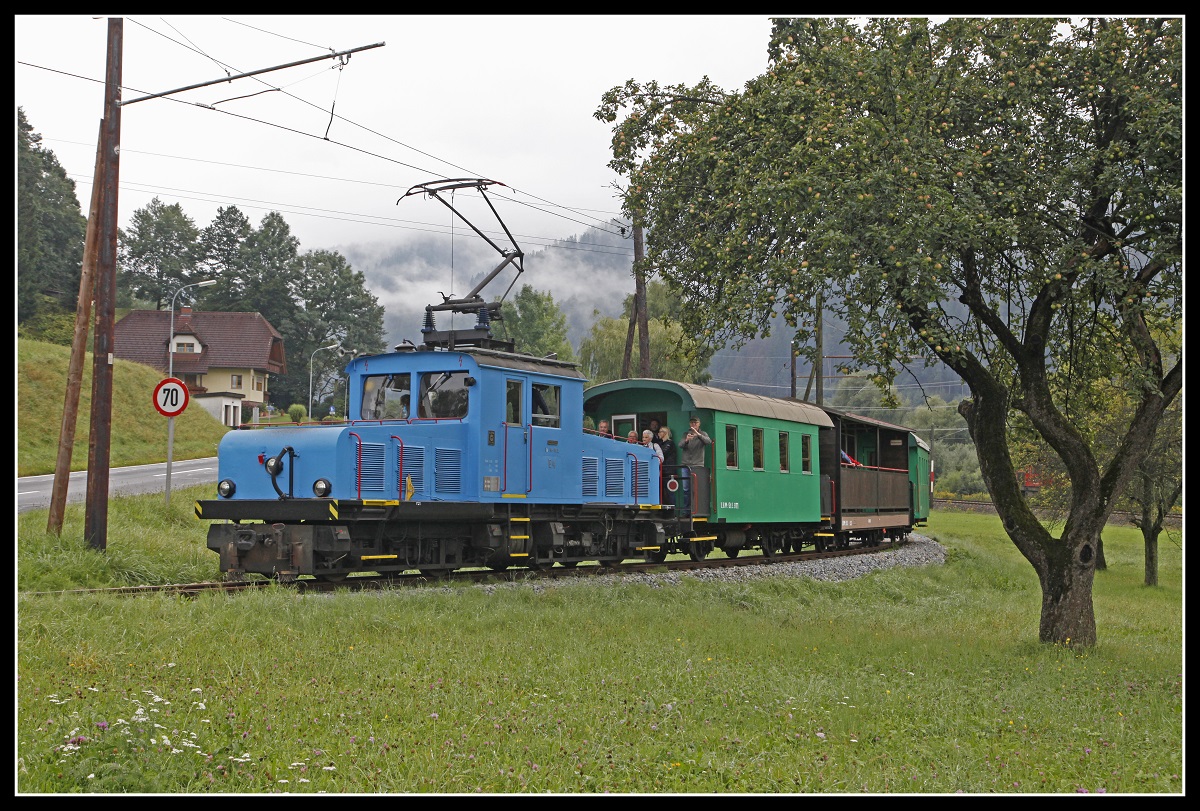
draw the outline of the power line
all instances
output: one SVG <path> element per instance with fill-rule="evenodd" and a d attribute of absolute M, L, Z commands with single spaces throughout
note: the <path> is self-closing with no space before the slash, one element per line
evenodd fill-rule
<path fill-rule="evenodd" d="M 448 227 L 441 224 L 382 217 L 375 215 L 277 203 L 270 201 L 226 196 L 203 196 L 211 193 L 126 182 L 118 184 L 122 190 L 154 194 L 170 192 L 173 197 L 217 204 L 229 203 L 237 205 L 241 208 L 274 211 L 302 216 L 426 232 L 441 235 L 450 235 Z M 632 252 L 592 243 L 578 242 L 568 245 L 555 244 L 556 239 L 517 234 L 523 238 L 531 240 L 540 247 L 591 252 L 622 256 L 632 256 Z M 67 173 L 82 186 L 88 185 L 91 181 L 80 176 Z M 501 236 L 500 232 L 493 232 L 496 236 Z"/>
<path fill-rule="evenodd" d="M 427 157 L 478 177 L 488 176 L 483 173 L 479 173 L 427 152 L 393 138 L 383 133 L 379 132 L 357 122 L 334 113 L 332 108 L 327 110 L 320 106 L 285 91 L 280 88 L 273 88 L 281 91 L 290 98 L 300 102 L 329 115 L 352 126 L 357 127 L 363 130 L 404 148 L 409 149 Z M 522 193 L 542 202 L 557 208 L 578 213 L 573 209 L 557 204 L 509 185 L 509 188 L 515 193 Z M 193 47 L 185 46 L 137 21 L 133 21 L 147 30 L 162 36 L 169 41 L 175 44 L 198 53 L 211 59 L 213 58 Z M 292 41 L 300 42 L 300 41 L 272 32 L 257 28 L 253 26 L 245 25 L 249 28 L 286 39 L 292 39 Z M 330 48 L 325 48 L 307 43 L 301 43 L 322 50 L 333 50 Z M 590 227 L 595 227 L 605 230 L 603 225 L 598 225 L 584 224 Z M 339 142 L 329 141 L 343 146 L 347 148 L 356 149 L 346 144 L 340 144 Z M 213 59 L 214 62 L 225 67 L 232 67 L 218 61 Z M 264 80 L 253 77 L 264 84 L 267 84 Z M 271 126 L 277 126 L 267 122 L 259 122 Z M 377 156 L 382 159 L 387 160 L 393 160 L 382 156 Z M 225 18 L 221 18 L 231 22 L 236 22 Z M 326 136 L 323 140 L 329 140 Z M 572 218 L 563 217 L 567 220 Z M 559 214 L 555 216 L 565 216 Z M 401 165 L 410 165 L 401 163 Z"/>
<path fill-rule="evenodd" d="M 165 96 L 162 100 L 169 101 L 221 113 L 250 122 L 280 129 L 299 135 L 325 141 L 333 145 L 421 172 L 436 175 L 438 172 L 411 164 L 377 153 L 342 142 L 309 133 L 279 124 L 217 108 L 213 105 L 185 101 Z M 400 146 L 411 150 L 437 161 L 469 173 L 470 170 L 409 145 L 343 117 L 310 102 L 278 88 L 273 88 L 302 103 L 329 114 L 336 118 Z M 593 222 L 584 222 L 554 211 L 549 211 L 525 202 L 497 196 L 498 200 L 526 206 L 535 210 L 611 234 L 618 235 L 593 218 Z M 22 65 L 51 72 L 85 81 L 103 83 L 99 80 L 31 63 L 18 61 Z M 552 202 L 509 186 L 514 193 L 520 193 L 546 203 L 552 207 L 575 213 L 589 209 L 577 209 Z M 212 58 L 195 48 L 183 44 L 134 20 L 135 23 L 175 44 L 211 59 Z M 122 90 L 143 93 L 148 91 L 122 86 Z M 225 64 L 214 59 L 220 66 Z M 182 158 L 188 160 L 200 160 L 198 159 Z"/>

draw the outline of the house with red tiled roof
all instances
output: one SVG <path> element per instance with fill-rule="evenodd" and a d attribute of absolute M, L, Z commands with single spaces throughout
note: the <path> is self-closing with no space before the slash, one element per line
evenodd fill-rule
<path fill-rule="evenodd" d="M 233 427 L 243 422 L 243 408 L 250 409 L 245 421 L 256 421 L 259 411 L 270 402 L 269 381 L 271 374 L 287 374 L 283 338 L 261 314 L 250 312 L 194 312 L 191 307 L 183 306 L 172 322 L 170 310 L 133 310 L 114 325 L 114 355 L 118 358 L 151 366 L 165 373 L 170 372 L 187 385 L 190 397 L 225 425 Z M 173 350 L 173 357 L 168 355 L 168 346 Z"/>

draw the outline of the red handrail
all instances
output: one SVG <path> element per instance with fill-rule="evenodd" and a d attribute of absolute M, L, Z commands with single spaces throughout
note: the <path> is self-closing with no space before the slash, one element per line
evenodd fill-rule
<path fill-rule="evenodd" d="M 361 499 L 361 457 L 362 439 L 360 435 L 352 431 L 347 434 L 356 438 L 357 442 L 356 449 L 356 488 L 357 498 Z"/>
<path fill-rule="evenodd" d="M 638 459 L 634 453 L 627 451 L 627 456 L 633 458 L 631 484 L 631 495 L 633 496 L 634 504 L 639 504 L 637 491 L 638 475 Z"/>
<path fill-rule="evenodd" d="M 395 435 L 390 435 L 390 439 L 395 439 L 399 444 L 398 469 L 398 501 L 404 501 L 404 488 L 403 484 L 404 480 L 403 471 L 403 455 L 404 443 L 402 439 Z"/>

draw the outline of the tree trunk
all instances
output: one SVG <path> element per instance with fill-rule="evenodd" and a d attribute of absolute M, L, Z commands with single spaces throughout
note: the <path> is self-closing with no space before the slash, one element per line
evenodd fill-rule
<path fill-rule="evenodd" d="M 1107 565 L 1104 553 L 1104 550 L 1102 538 L 1097 539 L 1096 552 L 1096 558 L 1095 569 L 1098 571 L 1103 571 L 1107 570 Z"/>
<path fill-rule="evenodd" d="M 1092 596 L 1097 547 L 1104 520 L 1099 510 L 1081 511 L 1081 520 L 1068 520 L 1061 538 L 1053 538 L 1032 511 L 1021 493 L 1007 445 L 1008 392 L 993 380 L 981 375 L 972 384 L 973 397 L 960 403 L 958 411 L 966 420 L 980 463 L 980 469 L 1006 533 L 1036 571 L 1043 592 L 1038 638 L 1044 643 L 1091 647 L 1096 641 L 1096 627 Z"/>
<path fill-rule="evenodd" d="M 1098 534 L 1094 541 L 1090 538 L 1070 538 L 1065 536 L 1059 541 L 1051 541 L 1057 548 L 1043 559 L 1044 566 L 1040 568 L 1035 564 L 1042 587 L 1042 604 L 1038 638 L 1044 643 L 1078 646 L 1093 646 L 1096 642 L 1096 626 L 1092 595 L 1096 559 L 1095 550 L 1099 540 Z"/>
<path fill-rule="evenodd" d="M 1145 585 L 1150 586 L 1158 586 L 1158 548 L 1157 537 L 1158 533 L 1149 534 L 1144 537 Z"/>

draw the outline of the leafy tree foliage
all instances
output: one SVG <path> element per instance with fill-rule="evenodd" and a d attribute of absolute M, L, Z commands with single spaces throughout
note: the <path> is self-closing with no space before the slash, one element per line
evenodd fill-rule
<path fill-rule="evenodd" d="M 219 207 L 213 221 L 200 232 L 197 265 L 204 278 L 222 279 L 219 285 L 200 289 L 198 306 L 205 309 L 220 311 L 233 311 L 237 303 L 243 300 L 246 295 L 247 280 L 243 271 L 245 258 L 243 249 L 253 230 L 252 223 L 236 206 Z"/>
<path fill-rule="evenodd" d="M 119 249 L 130 260 L 121 266 L 127 286 L 149 300 L 160 289 L 166 289 L 165 306 L 178 286 L 204 278 L 215 278 L 219 284 L 197 290 L 197 308 L 218 311 L 259 313 L 282 335 L 287 361 L 287 373 L 271 378 L 271 402 L 305 406 L 309 396 L 311 362 L 314 403 L 340 403 L 345 394 L 345 382 L 340 377 L 347 358 L 333 351 L 313 354 L 318 347 L 339 343 L 348 351 L 374 353 L 384 349 L 383 308 L 367 289 L 364 275 L 354 270 L 340 253 L 324 250 L 300 252 L 300 244 L 279 212 L 268 212 L 257 228 L 234 206 L 220 208 L 211 224 L 198 230 L 177 206 L 166 206 L 156 199 L 135 213 L 130 233 L 120 235 L 129 242 Z M 157 262 L 171 269 L 159 279 L 150 277 L 147 271 Z"/>
<path fill-rule="evenodd" d="M 38 315 L 52 315 L 57 312 L 74 312 L 77 299 L 86 231 L 86 216 L 81 213 L 74 182 L 68 177 L 53 152 L 42 147 L 41 135 L 34 132 L 21 107 L 17 109 L 16 197 L 17 263 L 17 324 L 25 324 Z"/>
<path fill-rule="evenodd" d="M 624 351 L 628 332 L 628 316 L 622 319 L 598 317 L 587 336 L 580 343 L 580 359 L 584 372 L 592 385 L 620 378 Z M 653 318 L 648 320 L 650 352 L 650 377 L 705 384 L 709 378 L 708 373 L 697 369 L 692 361 L 679 355 L 675 350 L 685 342 L 686 337 L 677 323 L 669 323 L 661 319 Z"/>
<path fill-rule="evenodd" d="M 179 288 L 199 280 L 196 257 L 199 232 L 193 220 L 185 214 L 180 204 L 166 205 L 156 196 L 144 207 L 134 211 L 129 229 L 118 231 L 118 281 L 120 287 L 134 298 L 154 305 L 156 310 L 170 306 L 172 297 Z"/>
<path fill-rule="evenodd" d="M 498 325 L 497 334 L 505 339 L 514 340 L 516 350 L 540 357 L 556 352 L 558 360 L 575 361 L 574 352 L 569 340 L 566 318 L 549 292 L 540 292 L 527 284 L 522 286 L 502 311 L 503 319 Z"/>
<path fill-rule="evenodd" d="M 682 312 L 689 331 L 714 342 L 748 340 L 781 319 L 807 339 L 817 292 L 848 324 L 854 368 L 871 370 L 881 388 L 890 383 L 899 358 L 939 359 L 964 379 L 972 395 L 959 406 L 977 450 L 981 473 L 1012 541 L 1037 570 L 1043 591 L 1039 637 L 1044 642 L 1090 645 L 1097 641 L 1091 590 L 1100 531 L 1150 446 L 1162 414 L 1182 388 L 1182 353 L 1167 358 L 1153 336 L 1173 331 L 1182 309 L 1182 19 L 955 18 L 936 25 L 924 19 L 879 18 L 859 26 L 849 19 L 776 20 L 768 71 L 734 95 L 703 81 L 695 87 L 627 83 L 606 93 L 595 116 L 614 126 L 612 169 L 630 177 L 625 211 L 648 227 L 648 260 L 694 304 Z M 1020 415 L 1058 456 L 1072 485 L 1063 533 L 1055 538 L 1033 513 L 1018 488 L 1007 428 Z M 1128 370 L 1130 413 L 1106 464 L 1082 429 L 1090 401 L 1071 397 L 1107 373 L 1113 356 Z"/>
<path fill-rule="evenodd" d="M 300 369 L 297 360 L 307 359 L 311 368 L 314 418 L 327 414 L 329 406 L 344 403 L 346 381 L 342 373 L 348 358 L 334 350 L 315 352 L 317 348 L 338 343 L 346 353 L 367 353 L 381 351 L 384 342 L 383 327 L 384 309 L 367 289 L 364 274 L 354 270 L 340 253 L 326 250 L 305 251 L 297 260 L 296 286 L 298 307 L 289 322 L 289 355 L 292 359 L 288 377 L 291 392 L 299 382 L 309 383 L 300 373 L 309 373 L 309 368 Z"/>

